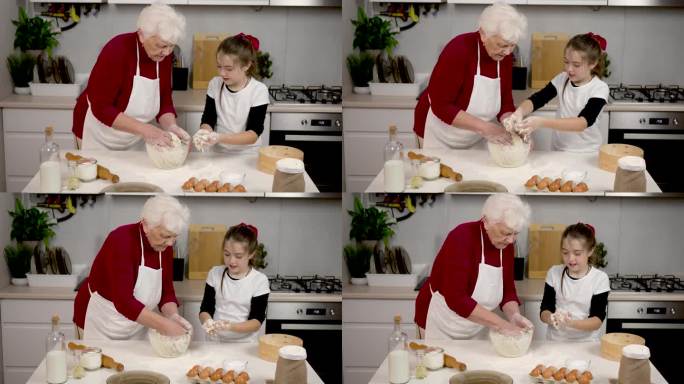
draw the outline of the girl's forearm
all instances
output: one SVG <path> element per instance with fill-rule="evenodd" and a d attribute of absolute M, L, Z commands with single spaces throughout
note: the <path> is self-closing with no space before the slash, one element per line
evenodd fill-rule
<path fill-rule="evenodd" d="M 255 132 L 250 130 L 250 131 L 228 134 L 230 133 L 223 133 L 219 135 L 218 141 L 223 144 L 236 145 L 246 145 L 253 144 L 258 140 L 258 136 Z"/>
<path fill-rule="evenodd" d="M 577 320 L 571 320 L 568 322 L 568 326 L 575 329 L 583 331 L 593 331 L 599 329 L 602 325 L 602 321 L 598 317 L 594 316 L 587 319 Z"/>
<path fill-rule="evenodd" d="M 251 333 L 257 331 L 261 326 L 261 322 L 255 319 L 251 319 L 246 321 L 237 323 L 230 323 L 230 331 L 241 333 Z"/>

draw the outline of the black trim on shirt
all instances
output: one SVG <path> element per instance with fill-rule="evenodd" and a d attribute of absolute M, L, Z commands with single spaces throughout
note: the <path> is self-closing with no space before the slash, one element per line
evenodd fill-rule
<path fill-rule="evenodd" d="M 251 107 L 247 119 L 246 124 L 245 131 L 253 131 L 259 136 L 263 133 L 264 129 L 264 123 L 267 110 L 268 104 L 262 104 L 264 105 L 255 106 Z"/>
<path fill-rule="evenodd" d="M 593 295 L 591 301 L 589 314 L 589 318 L 596 316 L 602 321 L 604 321 L 606 316 L 606 312 L 608 299 L 609 291 L 598 294 Z"/>
<path fill-rule="evenodd" d="M 216 300 L 215 302 L 216 293 L 214 287 L 210 286 L 209 284 L 205 284 L 205 288 L 203 297 L 200 308 L 200 312 L 205 312 L 209 313 L 212 318 L 213 318 L 215 312 L 215 308 Z"/>
<path fill-rule="evenodd" d="M 547 104 L 550 101 L 557 96 L 557 91 L 554 85 L 550 81 L 544 88 L 538 91 L 528 98 L 533 103 L 533 111 L 535 111 Z"/>
<path fill-rule="evenodd" d="M 601 111 L 606 104 L 606 100 L 601 98 L 595 97 L 591 97 L 587 102 L 585 106 L 579 114 L 578 117 L 584 117 L 587 122 L 587 127 L 592 126 L 595 122 L 601 112 Z"/>
<path fill-rule="evenodd" d="M 214 130 L 217 120 L 217 114 L 215 100 L 207 94 L 205 101 L 204 109 L 201 120 L 201 124 L 205 124 L 209 125 Z"/>
<path fill-rule="evenodd" d="M 250 311 L 247 320 L 255 319 L 261 323 L 263 323 L 266 318 L 266 310 L 268 302 L 269 293 L 261 295 L 252 297 L 250 305 Z"/>

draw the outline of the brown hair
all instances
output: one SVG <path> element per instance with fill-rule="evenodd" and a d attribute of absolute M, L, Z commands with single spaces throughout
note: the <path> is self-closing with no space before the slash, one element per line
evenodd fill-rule
<path fill-rule="evenodd" d="M 222 243 L 224 248 L 227 240 L 232 240 L 236 242 L 245 243 L 249 255 L 253 255 L 256 251 L 258 246 L 258 239 L 257 241 L 258 232 L 255 227 L 244 223 L 240 223 L 229 228 L 225 235 Z M 221 289 L 222 291 L 224 277 L 228 274 L 228 267 L 225 267 L 221 280 Z M 252 267 L 254 262 L 254 257 L 251 257 L 248 262 L 250 267 Z"/>
<path fill-rule="evenodd" d="M 219 55 L 232 55 L 236 57 L 239 64 L 242 66 L 250 65 L 247 71 L 247 76 L 254 77 L 258 73 L 257 68 L 257 51 L 248 37 L 242 34 L 238 34 L 227 38 L 222 41 L 218 47 L 216 54 Z"/>
<path fill-rule="evenodd" d="M 579 34 L 572 37 L 565 46 L 564 52 L 569 49 L 580 53 L 584 59 L 590 64 L 596 63 L 595 67 L 591 70 L 592 75 L 602 78 L 605 68 L 606 52 L 602 50 L 600 45 L 596 38 L 591 33 Z M 561 98 L 569 81 L 569 77 L 565 82 L 561 96 Z"/>
<path fill-rule="evenodd" d="M 594 250 L 597 243 L 593 226 L 583 223 L 577 223 L 567 227 L 562 234 L 561 241 L 561 248 L 563 242 L 566 238 L 570 238 L 580 240 L 584 240 L 586 247 L 592 252 L 589 256 L 589 265 L 592 266 L 595 260 L 593 252 Z M 569 268 L 565 265 L 561 278 L 561 294 L 563 289 L 563 279 Z"/>

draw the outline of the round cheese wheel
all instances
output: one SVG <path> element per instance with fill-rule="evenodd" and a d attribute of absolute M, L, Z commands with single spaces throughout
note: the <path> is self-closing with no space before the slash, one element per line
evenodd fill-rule
<path fill-rule="evenodd" d="M 279 350 L 281 347 L 290 345 L 303 346 L 303 340 L 298 337 L 285 334 L 266 334 L 259 337 L 258 349 L 259 357 L 264 360 L 274 362 L 278 361 L 279 354 Z"/>
<path fill-rule="evenodd" d="M 645 339 L 642 337 L 637 335 L 626 333 L 607 333 L 601 337 L 601 356 L 607 359 L 615 361 L 620 361 L 622 354 L 622 349 L 624 346 L 632 344 L 645 345 Z"/>
<path fill-rule="evenodd" d="M 644 151 L 640 148 L 632 145 L 626 144 L 612 143 L 614 144 L 605 144 L 600 147 L 599 152 L 599 167 L 604 170 L 615 173 L 618 166 L 618 161 L 621 157 L 628 156 L 644 157 Z"/>
<path fill-rule="evenodd" d="M 303 160 L 304 155 L 303 151 L 299 150 L 299 149 L 287 146 L 271 145 L 271 146 L 260 147 L 258 158 L 257 169 L 268 174 L 274 174 L 276 169 L 276 162 L 281 159 L 286 158 L 293 158 Z"/>

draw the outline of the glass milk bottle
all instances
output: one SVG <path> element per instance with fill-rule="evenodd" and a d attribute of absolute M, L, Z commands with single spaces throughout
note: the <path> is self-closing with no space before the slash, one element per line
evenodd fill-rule
<path fill-rule="evenodd" d="M 53 127 L 49 126 L 45 128 L 45 143 L 41 146 L 40 153 L 40 193 L 59 193 L 61 190 L 61 176 L 59 150 L 60 150 L 58 144 L 53 141 Z"/>
<path fill-rule="evenodd" d="M 410 378 L 409 355 L 407 341 L 408 337 L 405 333 L 401 331 L 401 316 L 398 315 L 394 317 L 394 329 L 388 340 L 389 353 L 388 357 L 389 373 L 389 382 L 392 384 L 402 384 L 408 382 Z"/>
<path fill-rule="evenodd" d="M 385 147 L 384 154 L 384 188 L 385 192 L 393 192 L 395 193 L 404 191 L 405 182 L 403 158 L 403 144 L 396 139 L 397 126 L 393 125 L 389 127 L 389 140 Z"/>
<path fill-rule="evenodd" d="M 52 330 L 48 335 L 46 341 L 46 371 L 47 383 L 52 384 L 60 384 L 66 382 L 67 378 L 67 360 L 65 336 L 59 329 L 59 316 L 56 315 L 52 317 Z"/>

